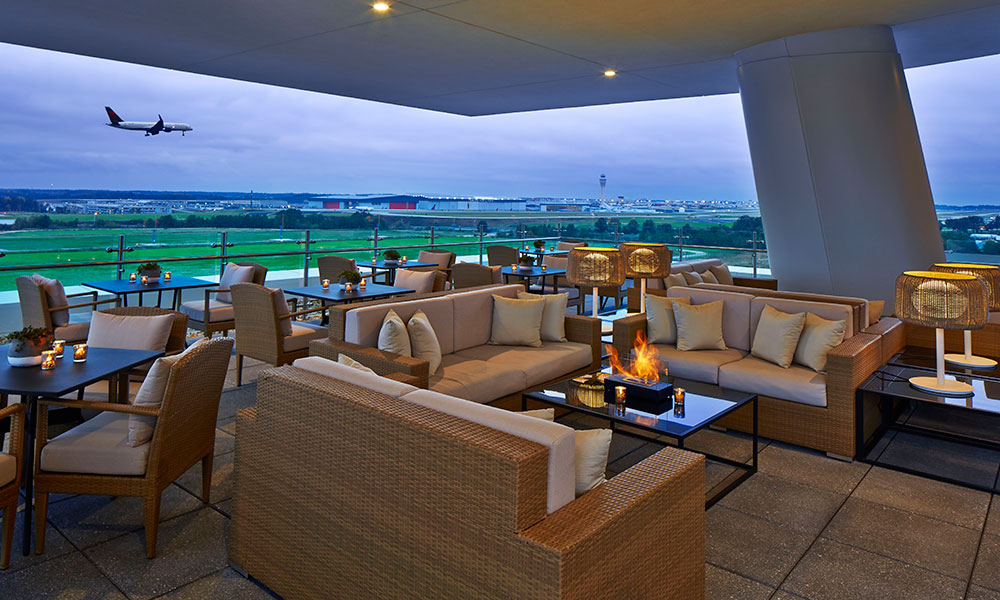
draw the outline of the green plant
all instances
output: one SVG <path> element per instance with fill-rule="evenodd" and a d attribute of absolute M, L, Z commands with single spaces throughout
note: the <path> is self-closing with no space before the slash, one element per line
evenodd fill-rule
<path fill-rule="evenodd" d="M 383 253 L 383 257 L 387 260 L 398 260 L 401 256 L 399 252 L 395 250 L 387 250 Z"/>
<path fill-rule="evenodd" d="M 137 272 L 147 272 L 160 271 L 161 269 L 160 265 L 155 262 L 149 262 L 141 264 L 137 267 Z"/>
<path fill-rule="evenodd" d="M 546 243 L 542 240 L 537 240 L 533 242 L 535 249 L 540 250 L 544 248 L 545 244 Z"/>
<path fill-rule="evenodd" d="M 527 255 L 522 255 L 519 259 L 519 264 L 527 266 L 533 266 L 535 261 L 534 257 Z"/>
<path fill-rule="evenodd" d="M 52 332 L 47 329 L 39 327 L 25 327 L 20 330 L 11 332 L 5 335 L 2 339 L 2 343 L 23 343 L 28 342 L 38 346 L 47 346 L 51 344 Z"/>
<path fill-rule="evenodd" d="M 351 270 L 343 270 L 339 275 L 339 280 L 343 282 L 348 282 L 352 284 L 359 284 L 362 278 L 358 272 Z"/>

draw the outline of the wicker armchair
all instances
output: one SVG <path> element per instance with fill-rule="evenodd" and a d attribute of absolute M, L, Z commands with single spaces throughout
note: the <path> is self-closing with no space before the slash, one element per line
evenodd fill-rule
<path fill-rule="evenodd" d="M 508 246 L 495 245 L 486 247 L 489 266 L 509 266 L 518 262 L 519 256 L 518 249 Z"/>
<path fill-rule="evenodd" d="M 237 386 L 242 384 L 243 357 L 247 356 L 277 366 L 289 363 L 296 359 L 309 355 L 309 342 L 314 339 L 327 338 L 328 328 L 311 323 L 294 321 L 295 317 L 326 310 L 324 306 L 292 312 L 279 313 L 275 297 L 280 290 L 273 290 L 257 284 L 242 283 L 231 287 L 237 332 L 235 347 L 237 362 Z M 291 326 L 291 335 L 284 335 L 281 323 L 287 319 Z"/>
<path fill-rule="evenodd" d="M 345 271 L 352 271 L 360 274 L 355 259 L 350 259 L 335 255 L 328 255 L 317 258 L 317 262 L 320 279 L 328 279 L 334 282 L 338 281 L 341 273 Z M 374 277 L 374 273 L 361 275 L 361 277 L 370 279 Z"/>
<path fill-rule="evenodd" d="M 408 270 L 417 271 L 434 271 L 442 275 L 436 277 L 432 291 L 441 291 L 449 288 L 452 278 L 453 269 L 457 256 L 454 252 L 439 250 L 421 250 L 418 255 L 417 262 L 423 262 L 436 263 L 436 266 L 414 267 L 407 267 Z"/>
<path fill-rule="evenodd" d="M 205 338 L 209 338 L 216 332 L 222 332 L 224 336 L 228 334 L 229 330 L 235 329 L 235 320 L 230 316 L 232 305 L 213 299 L 214 294 L 229 292 L 229 289 L 215 288 L 204 289 L 204 298 L 203 305 L 199 303 L 193 307 L 199 310 L 194 314 L 188 311 L 189 321 L 188 327 L 204 332 Z M 251 266 L 255 269 L 251 282 L 263 286 L 268 268 L 256 263 L 248 262 L 236 262 L 240 266 Z M 193 303 L 185 302 L 181 306 L 191 308 Z M 195 315 L 200 315 L 203 319 L 198 319 Z M 223 316 L 216 317 L 213 313 L 218 316 L 221 312 Z"/>
<path fill-rule="evenodd" d="M 36 280 L 28 276 L 23 276 L 16 279 L 16 283 L 22 316 L 23 326 L 40 327 L 54 332 L 55 338 L 64 340 L 70 343 L 86 341 L 89 330 L 89 322 L 71 322 L 65 325 L 55 326 L 53 319 L 53 313 L 77 308 L 90 307 L 94 309 L 101 304 L 116 304 L 118 300 L 112 299 L 99 300 L 97 291 L 75 293 L 66 295 L 67 299 L 83 297 L 89 297 L 90 301 L 86 302 L 72 303 L 60 306 L 50 306 L 45 291 Z"/>
<path fill-rule="evenodd" d="M 9 450 L 7 454 L 0 454 L 0 508 L 3 512 L 3 524 L 0 536 L 0 569 L 5 569 L 9 567 L 12 549 L 12 544 L 17 513 L 19 486 L 23 464 L 24 414 L 24 404 L 15 404 L 0 409 L 0 421 L 11 419 Z"/>
<path fill-rule="evenodd" d="M 454 289 L 458 289 L 490 285 L 502 283 L 499 280 L 499 269 L 473 263 L 466 263 L 462 262 L 455 265 L 452 270 L 453 279 L 452 281 Z"/>
<path fill-rule="evenodd" d="M 209 501 L 218 406 L 233 346 L 231 338 L 220 338 L 205 341 L 182 356 L 171 367 L 161 407 L 155 407 L 56 400 L 40 401 L 37 444 L 35 449 L 34 498 L 36 510 L 36 554 L 44 553 L 48 497 L 50 493 L 86 494 L 142 497 L 147 558 L 155 558 L 161 495 L 164 489 L 199 461 L 202 465 L 202 500 Z M 93 423 L 101 419 L 108 423 L 100 429 L 121 432 L 128 415 L 157 416 L 152 438 L 146 450 L 145 473 L 138 475 L 46 471 L 46 454 L 49 405 L 103 410 L 103 414 L 77 427 L 98 427 Z M 74 436 L 71 430 L 52 440 L 93 448 L 102 444 L 122 446 L 127 443 L 120 436 Z M 103 465 L 94 463 L 95 470 Z M 86 437 L 99 438 L 91 442 Z"/>

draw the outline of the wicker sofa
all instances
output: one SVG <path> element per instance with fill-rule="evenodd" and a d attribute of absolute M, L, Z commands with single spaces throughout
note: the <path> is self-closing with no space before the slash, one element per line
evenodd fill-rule
<path fill-rule="evenodd" d="M 553 464 L 549 446 L 430 407 L 438 394 L 404 385 L 358 385 L 289 365 L 264 371 L 259 378 L 256 406 L 238 412 L 234 507 L 230 539 L 230 561 L 287 600 L 346 598 L 362 600 L 411 598 L 524 600 L 645 598 L 686 600 L 704 598 L 704 457 L 673 448 L 664 449 L 554 511 L 550 510 L 548 478 Z M 474 403 L 479 412 L 499 409 Z M 508 413 L 509 418 L 539 420 Z"/>
<path fill-rule="evenodd" d="M 336 360 L 343 353 L 383 375 L 398 372 L 417 377 L 418 386 L 482 403 L 519 404 L 522 391 L 543 386 L 569 376 L 599 369 L 601 357 L 600 322 L 592 318 L 568 315 L 565 322 L 567 342 L 546 342 L 539 348 L 489 345 L 493 310 L 493 295 L 515 298 L 525 288 L 520 283 L 432 294 L 420 298 L 348 305 L 338 314 L 331 314 L 330 339 L 310 342 L 310 354 Z M 427 361 L 382 351 L 376 348 L 379 330 L 389 309 L 395 310 L 404 321 L 419 309 L 426 314 L 438 337 L 443 355 L 442 366 L 434 373 L 430 373 Z"/>
<path fill-rule="evenodd" d="M 759 394 L 759 433 L 766 437 L 819 450 L 840 458 L 853 458 L 855 454 L 855 389 L 885 362 L 885 354 L 892 350 L 886 346 L 901 344 L 901 322 L 890 318 L 882 319 L 875 329 L 860 330 L 854 320 L 855 308 L 849 303 L 810 301 L 711 289 L 702 286 L 669 288 L 666 293 L 669 297 L 690 297 L 693 305 L 724 300 L 723 331 L 728 351 L 681 351 L 670 345 L 656 345 L 662 360 L 666 362 L 671 375 L 707 382 Z M 787 369 L 748 355 L 758 320 L 765 304 L 784 312 L 810 312 L 826 319 L 845 320 L 847 326 L 843 342 L 829 352 L 826 373 L 818 373 L 795 363 Z M 646 333 L 646 315 L 638 314 L 614 321 L 613 342 L 620 355 L 629 356 L 638 333 Z M 724 426 L 749 432 L 753 424 L 749 415 L 735 414 L 719 422 Z"/>
<path fill-rule="evenodd" d="M 671 274 L 687 272 L 701 273 L 714 266 L 724 266 L 725 264 L 721 259 L 712 258 L 690 261 L 676 262 L 671 264 Z M 747 288 L 777 290 L 777 280 L 768 278 L 756 278 L 731 275 L 732 283 L 725 282 L 726 285 L 734 285 Z M 627 311 L 632 312 L 640 312 L 640 289 L 638 285 L 627 288 Z M 666 290 L 669 286 L 665 279 L 647 279 L 647 294 L 666 296 Z"/>

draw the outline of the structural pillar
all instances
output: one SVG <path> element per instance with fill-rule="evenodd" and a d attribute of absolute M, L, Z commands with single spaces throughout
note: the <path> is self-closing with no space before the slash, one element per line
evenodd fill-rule
<path fill-rule="evenodd" d="M 782 289 L 828 293 L 892 301 L 895 277 L 905 269 L 924 269 L 944 259 L 943 246 L 906 81 L 890 27 L 870 26 L 803 34 L 760 44 L 736 53 L 741 94 L 755 180 L 772 272 Z"/>

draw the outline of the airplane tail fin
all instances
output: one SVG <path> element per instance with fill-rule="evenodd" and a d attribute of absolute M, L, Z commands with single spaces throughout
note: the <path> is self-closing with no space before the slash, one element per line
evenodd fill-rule
<path fill-rule="evenodd" d="M 105 108 L 111 123 L 116 124 L 122 122 L 122 120 L 115 112 L 111 107 L 107 106 Z"/>

